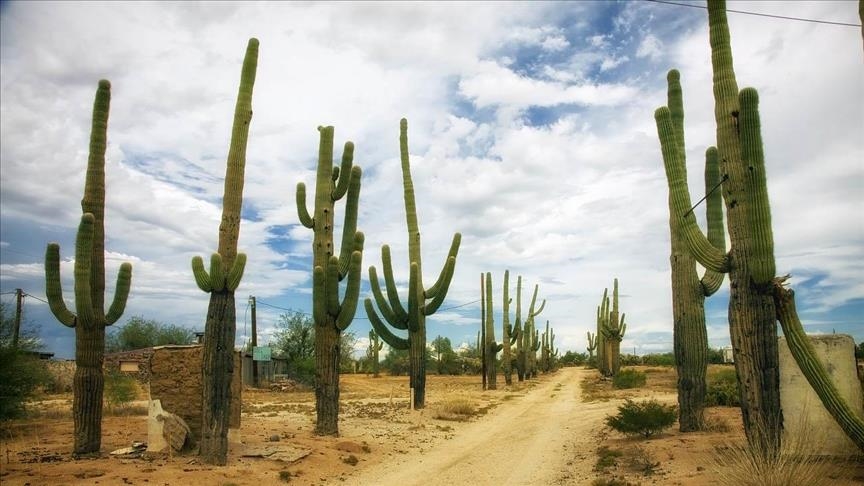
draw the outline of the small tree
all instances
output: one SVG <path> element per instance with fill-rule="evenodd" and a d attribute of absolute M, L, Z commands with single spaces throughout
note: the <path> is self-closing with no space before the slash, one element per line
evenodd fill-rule
<path fill-rule="evenodd" d="M 28 352 L 37 350 L 41 346 L 41 342 L 35 333 L 25 331 L 20 334 L 16 347 L 13 343 L 14 321 L 13 316 L 8 316 L 2 303 L 0 303 L 0 421 L 4 421 L 22 416 L 25 412 L 24 403 L 36 394 L 39 386 L 47 382 L 49 378 L 47 371 L 37 358 Z"/>
<path fill-rule="evenodd" d="M 184 327 L 172 324 L 167 324 L 140 316 L 132 316 L 123 327 L 110 331 L 106 339 L 106 352 L 114 352 L 132 350 L 173 344 L 180 345 L 193 344 L 195 337 L 192 331 Z"/>
<path fill-rule="evenodd" d="M 281 314 L 276 325 L 278 330 L 274 333 L 275 343 L 270 343 L 278 354 L 286 359 L 287 368 L 286 373 L 291 379 L 307 385 L 314 385 L 314 369 L 315 365 L 314 358 L 315 335 L 314 322 L 310 316 L 299 311 Z"/>

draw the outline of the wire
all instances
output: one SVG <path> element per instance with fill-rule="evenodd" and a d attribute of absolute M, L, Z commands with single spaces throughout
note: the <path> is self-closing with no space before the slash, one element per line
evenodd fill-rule
<path fill-rule="evenodd" d="M 765 17 L 814 23 L 853 27 L 861 27 L 861 24 L 832 21 L 794 17 L 770 14 L 747 11 L 735 10 L 726 8 L 726 12 Z M 680 3 L 666 0 L 644 0 L 648 2 L 694 8 L 707 9 L 707 6 L 684 3 Z"/>
<path fill-rule="evenodd" d="M 22 294 L 25 296 L 31 297 L 46 304 L 50 305 L 51 304 L 47 301 L 41 298 L 25 292 Z"/>

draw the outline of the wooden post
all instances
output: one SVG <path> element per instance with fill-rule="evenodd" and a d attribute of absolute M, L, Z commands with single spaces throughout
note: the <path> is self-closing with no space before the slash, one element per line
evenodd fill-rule
<path fill-rule="evenodd" d="M 16 310 L 15 314 L 12 344 L 13 349 L 17 349 L 19 340 L 20 329 L 22 312 L 23 304 L 23 290 L 19 288 L 15 290 L 16 296 Z"/>
<path fill-rule="evenodd" d="M 258 377 L 258 365 L 254 358 L 254 349 L 257 345 L 257 333 L 256 310 L 256 300 L 255 296 L 250 296 L 249 301 L 251 308 L 251 329 L 252 335 L 251 342 L 253 354 L 252 365 L 252 380 L 254 388 L 258 388 L 259 384 Z"/>

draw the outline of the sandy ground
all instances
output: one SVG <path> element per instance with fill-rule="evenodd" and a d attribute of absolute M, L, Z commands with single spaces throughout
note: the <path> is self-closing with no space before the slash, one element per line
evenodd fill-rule
<path fill-rule="evenodd" d="M 227 467 L 201 465 L 193 453 L 170 455 L 111 456 L 109 452 L 147 439 L 145 416 L 109 416 L 104 419 L 101 458 L 73 460 L 70 453 L 72 425 L 68 410 L 71 397 L 54 398 L 38 405 L 46 411 L 41 419 L 16 422 L 3 432 L 0 454 L 0 484 L 5 485 L 257 485 L 415 485 L 438 484 L 507 485 L 589 485 L 600 478 L 626 484 L 717 485 L 716 449 L 743 437 L 737 408 L 712 408 L 707 411 L 716 431 L 682 435 L 674 429 L 649 440 L 628 439 L 606 429 L 603 418 L 616 412 L 617 407 L 627 397 L 653 398 L 674 404 L 674 370 L 664 369 L 650 371 L 648 387 L 636 390 L 613 390 L 603 382 L 588 396 L 583 396 L 582 380 L 597 377 L 594 370 L 566 368 L 537 379 L 505 387 L 500 375 L 498 390 L 481 391 L 479 377 L 442 377 L 431 375 L 427 378 L 427 409 L 409 412 L 407 377 L 342 376 L 340 437 L 314 436 L 314 398 L 311 392 L 280 393 L 244 390 L 241 442 L 231 446 Z M 476 414 L 464 422 L 437 418 L 448 403 L 468 400 Z M 827 484 L 864 484 L 864 465 L 858 462 L 841 465 L 845 476 Z M 597 468 L 600 446 L 622 453 L 610 467 Z"/>

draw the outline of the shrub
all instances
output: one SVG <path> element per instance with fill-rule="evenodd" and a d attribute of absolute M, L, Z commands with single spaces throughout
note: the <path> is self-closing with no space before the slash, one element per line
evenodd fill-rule
<path fill-rule="evenodd" d="M 730 407 L 740 406 L 740 398 L 736 372 L 734 368 L 725 368 L 709 374 L 707 381 L 706 398 L 706 406 L 728 406 Z"/>
<path fill-rule="evenodd" d="M 670 353 L 657 353 L 649 354 L 642 356 L 642 364 L 650 366 L 675 366 L 674 353 L 668 352 Z"/>
<path fill-rule="evenodd" d="M 664 405 L 655 400 L 637 402 L 627 399 L 624 404 L 619 406 L 617 415 L 607 417 L 606 422 L 609 427 L 626 435 L 640 435 L 644 437 L 649 437 L 670 427 L 675 423 L 677 415 L 677 408 L 673 405 Z"/>
<path fill-rule="evenodd" d="M 619 356 L 620 364 L 623 366 L 636 366 L 642 364 L 642 359 L 640 356 L 633 354 L 622 354 Z"/>
<path fill-rule="evenodd" d="M 135 378 L 118 371 L 111 371 L 105 375 L 104 390 L 104 399 L 109 409 L 117 410 L 126 406 L 136 398 L 137 392 L 137 384 Z"/>
<path fill-rule="evenodd" d="M 433 414 L 433 418 L 444 420 L 459 421 L 466 421 L 472 416 L 477 414 L 478 412 L 474 403 L 467 399 L 461 398 L 454 398 L 446 401 L 437 406 Z"/>
<path fill-rule="evenodd" d="M 646 374 L 637 370 L 629 369 L 622 369 L 618 374 L 613 377 L 613 386 L 618 389 L 638 388 L 644 386 L 646 382 Z"/>
<path fill-rule="evenodd" d="M 0 421 L 22 417 L 25 412 L 25 402 L 35 396 L 40 385 L 48 381 L 48 375 L 43 364 L 39 359 L 23 351 L 7 346 L 0 346 Z"/>

